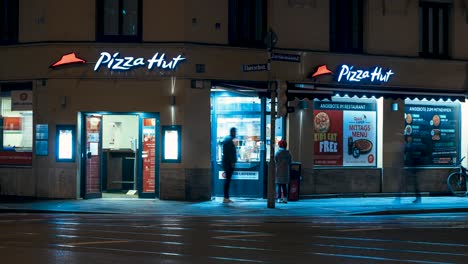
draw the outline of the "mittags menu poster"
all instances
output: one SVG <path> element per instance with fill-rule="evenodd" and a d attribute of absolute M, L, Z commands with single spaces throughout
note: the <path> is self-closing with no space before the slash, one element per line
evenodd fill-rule
<path fill-rule="evenodd" d="M 376 101 L 372 99 L 367 99 L 365 103 L 357 102 L 326 102 L 314 101 L 314 164 L 325 166 L 376 166 Z"/>

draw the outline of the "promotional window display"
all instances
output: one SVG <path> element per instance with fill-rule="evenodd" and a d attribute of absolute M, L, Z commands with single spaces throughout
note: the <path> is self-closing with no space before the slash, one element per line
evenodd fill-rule
<path fill-rule="evenodd" d="M 155 177 L 156 155 L 156 133 L 156 118 L 145 118 L 143 121 L 143 148 L 142 152 L 143 164 L 143 192 L 155 192 Z"/>
<path fill-rule="evenodd" d="M 28 102 L 32 99 L 31 91 L 13 91 L 4 97 L 0 97 L 0 166 L 4 165 L 25 166 L 31 166 L 32 164 L 33 127 L 33 118 L 32 105 Z"/>
<path fill-rule="evenodd" d="M 347 102 L 341 101 L 314 101 L 314 164 L 322 166 L 376 166 L 376 131 L 377 127 L 376 116 L 376 101 L 372 99 L 366 99 L 363 103 L 356 100 Z"/>
<path fill-rule="evenodd" d="M 460 144 L 460 103 L 442 103 L 405 100 L 405 126 L 404 133 L 406 145 L 405 148 L 405 166 L 441 166 L 445 165 L 449 166 L 456 162 L 459 156 Z"/>
<path fill-rule="evenodd" d="M 48 124 L 36 124 L 36 145 L 35 151 L 37 156 L 47 156 L 48 154 L 48 133 L 49 135 L 48 128 Z"/>

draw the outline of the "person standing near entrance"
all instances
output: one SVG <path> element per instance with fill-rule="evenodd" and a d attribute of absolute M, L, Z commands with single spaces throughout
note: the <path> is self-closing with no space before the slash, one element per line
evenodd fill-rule
<path fill-rule="evenodd" d="M 236 136 L 236 128 L 232 127 L 230 130 L 230 135 L 226 137 L 222 143 L 222 164 L 226 177 L 224 185 L 224 196 L 223 203 L 230 203 L 234 202 L 230 199 L 229 190 L 232 177 L 235 168 L 235 164 L 237 160 L 237 156 L 236 147 L 233 140 Z"/>
<path fill-rule="evenodd" d="M 276 179 L 278 199 L 278 203 L 287 203 L 288 191 L 288 186 L 290 179 L 290 167 L 292 160 L 291 154 L 287 149 L 287 142 L 284 140 L 280 140 L 278 143 L 279 148 L 275 155 L 275 159 Z M 281 193 L 283 193 L 283 197 L 281 197 Z"/>

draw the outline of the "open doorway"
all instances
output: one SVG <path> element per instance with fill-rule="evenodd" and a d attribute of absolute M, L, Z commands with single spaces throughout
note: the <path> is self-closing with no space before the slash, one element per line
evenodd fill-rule
<path fill-rule="evenodd" d="M 86 199 L 95 198 L 157 198 L 159 194 L 158 155 L 158 145 L 159 117 L 157 113 L 106 113 L 81 113 L 81 163 L 80 167 L 81 173 L 81 191 L 80 196 Z"/>
<path fill-rule="evenodd" d="M 138 146 L 138 122 L 139 118 L 138 115 L 102 115 L 102 198 L 138 198 L 137 189 L 137 164 L 138 158 L 137 154 Z"/>

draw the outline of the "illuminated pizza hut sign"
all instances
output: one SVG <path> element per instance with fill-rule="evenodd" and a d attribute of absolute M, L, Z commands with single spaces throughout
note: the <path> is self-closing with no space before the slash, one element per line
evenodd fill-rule
<path fill-rule="evenodd" d="M 360 69 L 356 67 L 348 65 L 341 65 L 336 72 L 338 72 L 337 79 L 338 82 L 360 82 L 383 83 L 387 83 L 392 75 L 395 73 L 390 69 L 386 70 L 380 67 L 376 67 L 369 69 Z"/>
<path fill-rule="evenodd" d="M 139 67 L 147 67 L 148 70 L 153 70 L 151 69 L 157 68 L 165 70 L 174 70 L 178 65 L 182 61 L 186 59 L 179 55 L 171 59 L 167 57 L 165 53 L 161 53 L 156 52 L 152 57 L 147 59 L 140 57 L 132 57 L 128 56 L 122 57 L 119 52 L 112 54 L 106 52 L 102 52 L 99 58 L 94 67 L 94 71 L 98 71 L 102 67 L 106 67 L 110 70 L 127 71 Z"/>

